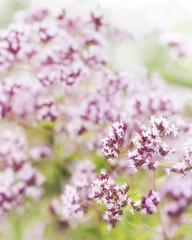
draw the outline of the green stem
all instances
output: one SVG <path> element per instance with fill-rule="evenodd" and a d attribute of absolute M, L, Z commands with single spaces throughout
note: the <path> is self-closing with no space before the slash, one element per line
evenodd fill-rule
<path fill-rule="evenodd" d="M 169 240 L 169 237 L 167 235 L 165 226 L 162 218 L 161 215 L 160 210 L 158 205 L 157 207 L 157 214 L 162 227 L 162 231 L 163 237 L 164 240 Z M 153 173 L 152 178 L 152 182 L 154 191 L 156 191 L 156 170 L 154 170 Z"/>

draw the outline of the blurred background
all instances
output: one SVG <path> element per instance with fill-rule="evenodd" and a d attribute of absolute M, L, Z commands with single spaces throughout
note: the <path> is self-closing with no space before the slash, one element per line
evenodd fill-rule
<path fill-rule="evenodd" d="M 98 7 L 107 14 L 109 22 L 121 29 L 130 31 L 130 34 L 133 35 L 136 41 L 131 41 L 120 44 L 112 48 L 110 53 L 113 57 L 112 62 L 113 68 L 120 70 L 124 70 L 142 74 L 146 71 L 145 66 L 151 71 L 159 71 L 167 81 L 178 83 L 183 85 L 192 86 L 191 73 L 192 73 L 191 58 L 187 59 L 176 59 L 167 60 L 167 53 L 163 49 L 158 38 L 150 33 L 157 32 L 173 32 L 171 31 L 182 33 L 191 39 L 192 31 L 192 2 L 189 0 L 136 0 L 132 1 L 126 0 L 48 0 L 0 0 L 1 7 L 0 22 L 0 27 L 3 28 L 9 25 L 14 18 L 14 13 L 27 7 L 46 6 L 51 6 L 51 8 L 57 8 L 61 6 L 65 6 L 69 9 L 71 9 L 73 13 L 78 12 L 82 13 L 86 10 Z M 144 39 L 140 37 L 144 35 Z"/>

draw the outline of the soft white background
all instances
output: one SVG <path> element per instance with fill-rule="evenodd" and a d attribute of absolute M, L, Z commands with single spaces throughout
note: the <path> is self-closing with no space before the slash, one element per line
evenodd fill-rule
<path fill-rule="evenodd" d="M 0 27 L 6 27 L 13 19 L 14 13 L 17 11 L 30 6 L 34 7 L 39 6 L 49 7 L 58 9 L 62 6 L 67 7 L 73 13 L 78 12 L 82 15 L 84 15 L 86 9 L 91 9 L 96 6 L 99 6 L 101 10 L 107 13 L 108 21 L 111 22 L 118 27 L 128 30 L 136 36 L 152 30 L 156 28 L 163 29 L 166 31 L 184 31 L 191 35 L 192 35 L 192 0 L 0 0 Z M 127 70 L 132 72 L 145 71 L 142 67 L 141 56 L 139 47 L 131 42 L 125 45 L 120 44 L 112 51 L 113 66 L 120 70 Z"/>
<path fill-rule="evenodd" d="M 38 5 L 49 6 L 56 6 L 67 5 L 74 9 L 81 8 L 85 8 L 89 7 L 93 5 L 99 5 L 103 8 L 110 8 L 114 15 L 116 22 L 125 23 L 134 26 L 135 22 L 142 17 L 151 17 L 148 15 L 160 15 L 160 17 L 156 16 L 156 18 L 164 18 L 164 16 L 169 19 L 168 22 L 172 22 L 176 20 L 181 24 L 184 18 L 186 20 L 188 17 L 191 21 L 192 9 L 192 0 L 0 0 L 0 22 L 1 26 L 6 23 L 12 18 L 14 11 L 20 9 L 24 6 L 28 6 L 30 5 L 34 6 Z M 132 22 L 132 15 L 134 15 L 134 22 Z M 77 3 L 80 3 L 80 8 L 79 6 Z M 131 20 L 127 21 L 129 17 Z"/>

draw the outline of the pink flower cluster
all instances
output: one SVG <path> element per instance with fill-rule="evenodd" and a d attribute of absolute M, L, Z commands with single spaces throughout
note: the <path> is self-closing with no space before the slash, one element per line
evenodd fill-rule
<path fill-rule="evenodd" d="M 134 209 L 137 209 L 135 210 L 139 211 L 144 214 L 153 214 L 153 212 L 157 212 L 157 207 L 160 202 L 160 198 L 159 193 L 154 191 L 155 190 L 150 190 L 147 197 L 143 196 L 141 198 L 141 202 L 139 206 L 135 206 L 135 204 L 136 203 L 132 202 L 131 203 Z"/>
<path fill-rule="evenodd" d="M 0 152 L 1 168 L 2 170 L 0 174 L 0 214 L 1 216 L 16 206 L 22 203 L 25 197 L 29 197 L 34 200 L 38 200 L 41 196 L 43 192 L 43 190 L 41 186 L 44 181 L 44 177 L 36 170 L 28 160 L 27 155 L 27 143 L 25 138 L 21 131 L 12 131 L 4 129 L 5 130 L 1 130 L 0 145 Z"/>
<path fill-rule="evenodd" d="M 109 130 L 109 134 L 107 137 L 103 139 L 103 151 L 105 155 L 106 156 L 107 156 L 109 161 L 112 162 L 114 158 L 118 158 L 119 154 L 119 148 L 122 147 L 123 143 L 124 135 L 125 137 L 125 132 L 127 128 L 126 124 L 121 122 L 115 122 Z"/>
<path fill-rule="evenodd" d="M 143 126 L 141 128 L 138 135 L 133 139 L 133 143 L 136 147 L 133 151 L 128 153 L 128 155 L 129 159 L 133 160 L 135 164 L 136 167 L 144 166 L 142 167 L 150 169 L 155 170 L 158 164 L 157 159 L 158 156 L 162 156 L 164 157 L 170 154 L 174 153 L 175 150 L 167 145 L 163 140 L 165 137 L 172 134 L 175 138 L 177 136 L 177 132 L 178 130 L 174 123 L 172 123 L 165 118 L 161 117 L 157 118 L 156 117 L 152 117 L 150 121 L 150 125 L 149 127 Z"/>
<path fill-rule="evenodd" d="M 191 180 L 190 176 L 181 177 L 178 175 L 176 176 L 169 176 L 169 178 L 165 180 L 161 187 L 160 188 L 161 195 L 164 200 L 164 204 L 163 206 L 162 213 L 164 213 L 164 223 L 166 227 L 165 232 L 166 230 L 166 235 L 172 238 L 180 225 L 187 223 L 190 221 L 190 217 L 186 215 L 184 215 L 190 207 L 192 202 L 192 187 Z"/>
<path fill-rule="evenodd" d="M 89 190 L 91 183 L 94 178 L 96 178 L 95 167 L 90 161 L 86 161 L 82 162 L 76 163 L 75 171 L 73 175 L 72 174 L 71 184 L 66 185 L 63 194 L 61 195 L 62 207 L 62 213 L 58 213 L 61 215 L 61 219 L 65 221 L 80 220 L 83 216 L 86 211 L 89 207 L 90 203 L 91 203 L 89 197 Z"/>
<path fill-rule="evenodd" d="M 124 207 L 128 204 L 129 198 L 127 194 L 128 190 L 129 190 L 129 186 L 125 184 L 126 185 L 119 186 L 110 181 L 109 176 L 109 174 L 105 172 L 101 172 L 101 173 L 93 183 L 92 186 L 92 191 L 89 195 L 91 199 L 93 199 L 97 201 L 97 203 L 104 204 L 106 207 L 106 211 L 104 216 L 103 217 L 106 222 L 112 227 L 114 227 L 117 221 L 122 220 L 123 210 L 122 212 L 122 207 Z"/>
<path fill-rule="evenodd" d="M 192 202 L 192 193 L 191 195 L 192 186 L 190 177 L 178 178 L 180 177 L 172 177 L 165 182 L 165 184 L 163 184 L 161 189 L 162 195 L 167 196 L 171 201 L 165 205 L 165 209 L 168 215 L 175 218 L 182 215 L 182 214 Z"/>
<path fill-rule="evenodd" d="M 182 174 L 186 174 L 191 172 L 192 168 L 192 141 L 190 138 L 184 145 L 183 149 L 184 153 L 183 156 L 177 163 L 173 164 L 172 168 L 168 170 L 168 173 L 173 172 L 181 173 Z"/>
<path fill-rule="evenodd" d="M 157 206 L 160 201 L 159 194 L 152 190 L 150 190 L 147 197 L 142 196 L 140 201 L 136 201 L 132 200 L 129 195 L 127 195 L 128 189 L 129 191 L 129 186 L 125 183 L 124 185 L 118 186 L 114 181 L 114 180 L 109 178 L 109 174 L 104 171 L 99 175 L 98 175 L 96 180 L 93 181 L 92 186 L 92 190 L 90 194 L 90 198 L 96 201 L 97 203 L 105 205 L 106 209 L 105 213 L 103 217 L 105 221 L 109 224 L 109 228 L 114 227 L 118 221 L 122 220 L 123 210 L 128 204 L 131 208 L 130 211 L 134 214 L 134 210 L 139 211 L 144 214 L 151 214 L 157 211 Z"/>

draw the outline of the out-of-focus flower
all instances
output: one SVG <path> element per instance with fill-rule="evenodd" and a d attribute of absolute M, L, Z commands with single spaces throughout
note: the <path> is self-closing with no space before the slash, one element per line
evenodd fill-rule
<path fill-rule="evenodd" d="M 89 198 L 89 191 L 91 183 L 96 176 L 94 163 L 93 165 L 90 161 L 85 161 L 83 162 L 79 162 L 75 167 L 76 171 L 75 172 L 73 168 L 74 174 L 73 172 L 72 178 L 71 185 L 66 185 L 63 194 L 61 195 L 62 207 L 62 212 L 60 213 L 61 219 L 69 222 L 69 223 L 74 220 L 76 220 L 80 221 L 84 215 L 84 214 L 88 208 L 91 202 Z"/>
<path fill-rule="evenodd" d="M 184 152 L 183 156 L 181 160 L 174 164 L 173 165 L 171 168 L 172 169 L 168 169 L 168 173 L 173 172 L 182 173 L 180 174 L 185 174 L 191 172 L 192 166 L 192 139 L 190 139 L 185 143 L 183 148 Z"/>
<path fill-rule="evenodd" d="M 191 56 L 192 52 L 190 39 L 183 35 L 179 33 L 175 32 L 168 32 L 170 33 L 166 33 L 162 34 L 161 38 L 161 42 L 169 47 L 172 51 L 172 52 L 175 56 L 182 57 L 186 57 Z"/>

